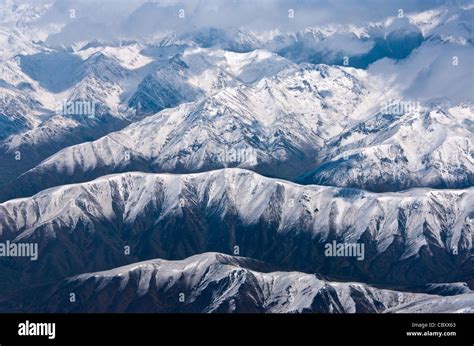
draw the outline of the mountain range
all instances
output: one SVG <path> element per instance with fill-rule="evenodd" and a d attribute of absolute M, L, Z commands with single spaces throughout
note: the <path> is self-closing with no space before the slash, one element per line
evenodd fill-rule
<path fill-rule="evenodd" d="M 0 311 L 71 312 L 473 312 L 474 266 L 474 134 L 473 4 L 434 5 L 429 9 L 394 13 L 377 19 L 296 27 L 255 25 L 200 24 L 198 14 L 209 11 L 200 1 L 185 26 L 174 21 L 175 5 L 144 1 L 130 6 L 109 23 L 103 7 L 83 18 L 87 5 L 79 2 L 74 10 L 56 0 L 7 0 L 0 4 L 0 242 L 37 243 L 40 255 L 35 262 L 27 258 L 0 258 Z M 349 255 L 328 256 L 326 249 L 333 244 L 351 244 L 364 250 L 362 258 Z M 74 305 L 66 300 L 73 290 L 79 298 Z M 164 15 L 162 23 L 149 19 Z"/>

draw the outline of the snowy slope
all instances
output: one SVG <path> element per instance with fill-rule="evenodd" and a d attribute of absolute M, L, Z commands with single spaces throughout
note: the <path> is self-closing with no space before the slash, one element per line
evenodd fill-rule
<path fill-rule="evenodd" d="M 317 160 L 316 154 L 329 140 L 355 121 L 360 116 L 356 110 L 372 98 L 364 72 L 349 68 L 331 67 L 324 65 L 303 65 L 298 67 L 291 66 L 274 76 L 266 77 L 252 84 L 226 88 L 202 100 L 166 110 L 128 127 L 122 131 L 113 133 L 96 141 L 67 148 L 52 156 L 19 178 L 20 183 L 13 183 L 3 195 L 4 199 L 31 194 L 51 186 L 87 180 L 104 174 L 129 170 L 181 172 L 192 172 L 232 166 L 249 167 L 260 172 L 285 177 L 298 176 L 305 167 L 311 168 Z M 39 176 L 49 176 L 48 180 L 40 179 Z"/>
<path fill-rule="evenodd" d="M 35 98 L 31 97 L 31 92 L 27 83 L 19 85 L 20 89 L 8 83 L 4 81 L 0 81 L 0 141 L 6 139 L 12 134 L 31 129 L 38 125 L 41 121 L 40 115 L 42 106 Z"/>
<path fill-rule="evenodd" d="M 472 45 L 474 41 L 474 26 L 472 22 L 472 17 L 474 14 L 474 7 L 471 5 L 452 7 L 447 6 L 418 13 L 414 13 L 409 16 L 412 23 L 419 27 L 425 37 L 429 40 L 434 40 L 444 42 L 449 42 L 464 45 Z"/>
<path fill-rule="evenodd" d="M 186 175 L 127 173 L 104 177 L 87 183 L 64 186 L 43 191 L 31 198 L 11 200 L 0 205 L 0 238 L 40 242 L 40 249 L 47 249 L 36 263 L 31 264 L 31 279 L 43 275 L 69 275 L 86 271 L 94 271 L 149 258 L 183 258 L 207 251 L 233 253 L 237 245 L 241 255 L 263 260 L 291 270 L 317 271 L 328 275 L 369 282 L 407 284 L 472 280 L 472 225 L 474 200 L 473 189 L 457 190 L 442 190 L 416 189 L 401 193 L 375 194 L 357 190 L 315 186 L 303 186 L 263 177 L 249 171 L 237 169 L 228 169 L 205 173 Z M 334 240 L 338 242 L 357 242 L 365 244 L 365 258 L 325 257 L 325 244 Z M 54 258 L 62 264 L 58 267 L 54 266 L 45 273 L 41 264 Z M 132 256 L 125 256 L 122 249 L 126 244 L 130 244 Z M 65 256 L 69 257 L 64 263 L 61 259 Z"/>
<path fill-rule="evenodd" d="M 388 114 L 382 111 L 374 117 L 347 130 L 333 140 L 328 146 L 327 153 L 321 153 L 323 163 L 313 171 L 304 175 L 299 181 L 327 185 L 354 187 L 378 191 L 397 190 L 427 186 L 439 188 L 456 188 L 474 186 L 474 163 L 473 152 L 474 134 L 473 130 L 474 108 L 465 104 L 461 106 L 445 109 L 438 107 L 432 109 L 420 107 L 412 109 L 401 115 Z"/>
<path fill-rule="evenodd" d="M 226 51 L 201 48 L 188 48 L 173 56 L 169 61 L 144 78 L 128 103 L 140 114 L 150 114 L 158 112 L 165 108 L 174 107 L 182 103 L 192 101 L 217 92 L 227 87 L 248 84 L 259 80 L 264 77 L 271 76 L 290 66 L 295 66 L 290 61 L 269 52 L 256 50 L 248 53 L 237 53 Z"/>
<path fill-rule="evenodd" d="M 416 309 L 423 313 L 440 312 L 472 312 L 474 305 L 474 294 L 467 294 L 451 297 L 400 292 L 374 288 L 365 284 L 352 282 L 340 283 L 323 280 L 315 275 L 296 272 L 268 272 L 269 268 L 263 263 L 247 258 L 237 257 L 216 253 L 205 253 L 179 261 L 169 261 L 157 259 L 133 264 L 102 272 L 82 274 L 65 280 L 58 284 L 21 295 L 0 303 L 0 310 L 21 306 L 22 311 L 37 312 L 218 312 L 234 313 L 245 312 L 288 313 L 314 312 L 319 313 L 363 313 L 404 312 Z M 73 304 L 64 303 L 64 296 L 68 296 L 73 291 L 79 299 Z"/>
<path fill-rule="evenodd" d="M 423 299 L 386 310 L 387 313 L 459 313 L 474 313 L 474 304 L 473 302 L 474 294 L 470 293 L 471 294 L 466 294 L 447 297 L 440 298 L 438 297 L 427 297 Z"/>

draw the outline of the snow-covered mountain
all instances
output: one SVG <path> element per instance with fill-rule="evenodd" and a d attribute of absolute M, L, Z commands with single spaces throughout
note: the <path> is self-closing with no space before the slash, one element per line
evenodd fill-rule
<path fill-rule="evenodd" d="M 269 52 L 259 51 L 243 54 L 197 48 L 176 47 L 172 50 L 168 47 L 154 49 L 133 43 L 121 46 L 92 46 L 80 47 L 75 53 L 47 51 L 28 56 L 20 56 L 20 66 L 9 63 L 5 67 L 16 70 L 7 75 L 9 83 L 5 85 L 3 108 L 10 109 L 9 103 L 17 104 L 21 99 L 23 104 L 5 116 L 4 141 L 1 147 L 10 168 L 1 173 L 2 181 L 8 181 L 18 176 L 48 156 L 67 146 L 96 139 L 164 108 L 176 106 L 184 102 L 194 101 L 216 92 L 228 85 L 236 86 L 255 82 L 266 76 L 270 76 L 294 65 L 289 61 Z M 65 105 L 84 102 L 93 105 L 94 116 L 79 114 L 64 114 Z M 20 161 L 15 160 L 15 152 L 20 152 L 24 158 Z M 18 95 L 10 98 L 11 89 Z M 28 91 L 17 90 L 29 86 Z M 56 67 L 58 62 L 62 66 L 59 71 Z"/>
<path fill-rule="evenodd" d="M 253 83 L 265 77 L 271 76 L 284 69 L 295 65 L 288 60 L 270 52 L 257 50 L 241 54 L 228 51 L 199 48 L 188 48 L 175 55 L 167 62 L 152 73 L 144 78 L 128 103 L 140 114 L 154 114 L 165 108 L 175 107 L 182 103 L 189 102 L 217 92 L 224 88 Z"/>
<path fill-rule="evenodd" d="M 474 108 L 465 104 L 457 107 L 447 108 L 422 109 L 422 106 L 414 107 L 403 114 L 391 114 L 383 111 L 347 130 L 333 140 L 327 147 L 328 154 L 321 153 L 323 163 L 313 171 L 302 176 L 300 182 L 361 188 L 378 191 L 398 190 L 416 187 L 455 188 L 474 186 L 473 130 Z M 398 107 L 398 102 L 387 107 Z"/>
<path fill-rule="evenodd" d="M 417 293 L 400 292 L 375 288 L 364 284 L 352 282 L 340 283 L 324 280 L 316 275 L 297 272 L 272 272 L 268 265 L 249 258 L 231 256 L 217 253 L 204 253 L 179 261 L 169 261 L 158 259 L 141 262 L 107 271 L 82 274 L 33 291 L 27 290 L 5 301 L 0 301 L 0 310 L 11 311 L 52 312 L 179 312 L 229 313 L 250 312 L 283 313 L 305 312 L 326 313 L 369 313 L 419 311 L 426 313 L 435 312 L 473 312 L 474 304 L 474 296 L 473 292 L 457 296 L 444 297 Z M 68 297 L 73 291 L 77 300 L 69 304 L 64 302 L 64 297 Z"/>
<path fill-rule="evenodd" d="M 458 7 L 452 7 L 446 6 L 418 13 L 414 13 L 409 16 L 411 22 L 418 27 L 419 27 L 425 37 L 429 40 L 433 40 L 447 42 L 451 42 L 463 45 L 472 45 L 474 42 L 474 27 L 472 21 L 472 17 L 474 14 L 474 8 L 472 4 Z"/>
<path fill-rule="evenodd" d="M 90 180 L 105 174 L 139 170 L 149 172 L 196 172 L 226 167 L 248 168 L 263 174 L 308 183 L 361 188 L 374 191 L 397 191 L 413 187 L 460 188 L 472 186 L 474 180 L 473 137 L 471 120 L 474 115 L 473 105 L 463 104 L 452 107 L 440 105 L 424 105 L 419 102 L 380 98 L 379 80 L 372 78 L 362 71 L 350 68 L 303 64 L 299 66 L 290 65 L 275 75 L 258 80 L 251 85 L 225 87 L 212 93 L 214 83 L 207 83 L 210 96 L 166 110 L 98 140 L 69 147 L 50 157 L 12 182 L 1 194 L 3 200 L 20 196 L 27 196 L 52 186 Z M 169 83 L 169 79 L 162 79 L 169 88 L 146 86 L 160 93 L 163 100 L 173 100 L 167 94 L 181 95 L 171 90 L 180 83 Z M 187 82 L 182 95 L 204 94 L 201 89 Z M 140 89 L 151 99 L 159 99 Z"/>
<path fill-rule="evenodd" d="M 267 29 L 259 30 L 250 30 L 243 28 L 228 30 L 213 28 L 205 28 L 187 33 L 179 37 L 174 34 L 170 34 L 166 41 L 194 42 L 201 46 L 217 48 L 240 52 L 247 52 L 263 48 L 277 53 L 297 63 L 305 62 L 344 65 L 344 57 L 349 57 L 346 65 L 359 68 L 365 68 L 376 61 L 386 58 L 401 60 L 408 56 L 425 42 L 433 41 L 453 43 L 459 45 L 472 45 L 474 29 L 471 18 L 474 10 L 473 6 L 441 6 L 435 9 L 419 12 L 410 12 L 391 16 L 381 21 L 364 24 L 331 24 L 308 27 L 302 30 Z"/>
<path fill-rule="evenodd" d="M 92 179 L 104 174 L 134 170 L 157 172 L 194 172 L 232 166 L 248 167 L 264 174 L 282 177 L 294 177 L 311 168 L 317 160 L 317 153 L 328 141 L 355 121 L 359 115 L 358 110 L 372 99 L 365 72 L 349 68 L 314 65 L 291 66 L 273 76 L 265 77 L 250 85 L 224 88 L 208 97 L 173 109 L 168 109 L 124 129 L 104 137 L 96 141 L 69 147 L 52 156 L 8 186 L 2 195 L 3 199 L 31 195 L 47 187 Z M 240 69 L 242 76 L 248 73 Z"/>
<path fill-rule="evenodd" d="M 216 251 L 234 255 L 236 245 L 240 255 L 259 259 L 287 270 L 318 272 L 340 278 L 383 284 L 398 284 L 411 285 L 433 282 L 467 281 L 472 279 L 474 195 L 472 189 L 458 190 L 441 190 L 417 189 L 401 193 L 376 194 L 352 189 L 315 186 L 303 186 L 260 176 L 250 171 L 235 169 L 226 169 L 211 172 L 189 175 L 130 173 L 103 177 L 88 183 L 64 186 L 46 190 L 30 198 L 13 200 L 0 204 L 0 239 L 21 242 L 37 242 L 42 254 L 36 262 L 23 263 L 23 278 L 33 281 L 64 277 L 87 271 L 95 271 L 150 258 L 178 259 L 208 251 Z M 325 256 L 325 245 L 332 242 L 365 244 L 365 258 Z M 124 246 L 130 246 L 130 255 L 125 255 Z"/>
<path fill-rule="evenodd" d="M 6 4 L 0 26 L 14 28 L 4 32 L 6 46 L 21 59 L 18 86 L 35 89 L 34 93 L 27 91 L 30 100 L 14 97 L 24 104 L 35 104 L 35 108 L 15 107 L 15 111 L 5 117 L 4 137 L 11 136 L 0 146 L 9 168 L 1 172 L 1 184 L 21 185 L 25 178 L 15 179 L 49 156 L 68 146 L 94 140 L 163 109 L 213 96 L 227 88 L 236 88 L 261 97 L 260 105 L 243 104 L 241 109 L 232 109 L 227 103 L 246 101 L 237 96 L 215 100 L 220 105 L 209 112 L 217 112 L 223 107 L 235 113 L 234 118 L 246 112 L 254 114 L 275 112 L 270 128 L 245 130 L 250 138 L 212 139 L 228 130 L 207 128 L 206 124 L 186 122 L 185 131 L 193 141 L 169 138 L 173 148 L 165 148 L 155 153 L 143 152 L 142 148 L 111 148 L 111 152 L 120 152 L 119 156 L 139 160 L 138 164 L 128 165 L 125 159 L 101 170 L 100 174 L 131 170 L 190 172 L 241 164 L 264 174 L 293 179 L 309 171 L 304 181 L 362 187 L 375 190 L 390 190 L 408 188 L 413 186 L 458 187 L 470 186 L 472 179 L 471 132 L 459 134 L 467 138 L 467 143 L 459 143 L 458 134 L 446 137 L 443 153 L 455 154 L 455 167 L 451 167 L 451 159 L 427 157 L 413 152 L 419 148 L 411 148 L 413 158 L 406 167 L 395 167 L 379 160 L 383 156 L 406 158 L 395 153 L 408 148 L 411 134 L 399 143 L 375 149 L 371 147 L 351 157 L 369 157 L 367 164 L 352 167 L 353 160 L 343 162 L 343 170 L 334 176 L 332 172 L 342 166 L 333 160 L 341 148 L 328 148 L 321 153 L 321 147 L 337 141 L 338 136 L 348 136 L 347 129 L 358 125 L 341 119 L 360 106 L 362 119 L 373 116 L 369 121 L 379 121 L 373 113 L 392 97 L 404 102 L 409 94 L 417 94 L 426 89 L 425 95 L 416 95 L 425 102 L 427 93 L 436 98 L 445 91 L 454 98 L 469 99 L 469 86 L 458 81 L 470 71 L 464 67 L 445 73 L 446 68 L 428 58 L 441 54 L 439 49 L 449 44 L 449 55 L 457 54 L 462 66 L 472 47 L 472 23 L 468 20 L 473 7 L 441 6 L 435 10 L 407 14 L 402 18 L 390 17 L 385 20 L 361 25 L 323 25 L 296 31 L 204 28 L 182 33 L 165 33 L 140 41 L 136 38 L 129 40 L 118 39 L 78 43 L 66 49 L 48 45 L 18 31 L 21 27 L 26 34 L 36 30 L 42 16 L 56 8 L 51 1 L 19 4 L 10 0 Z M 341 65 L 345 55 L 350 56 L 349 65 L 366 67 L 368 62 L 377 62 L 369 73 L 344 69 L 356 79 L 354 88 L 371 89 L 372 96 L 367 98 L 368 90 L 348 90 L 354 82 L 341 80 L 341 85 L 319 84 L 332 79 L 338 79 L 337 73 L 324 80 L 307 79 L 312 89 L 301 90 L 297 101 L 283 107 L 272 107 L 280 104 L 278 86 L 270 80 L 268 88 L 277 87 L 264 95 L 254 84 L 284 70 L 297 71 L 298 67 L 277 54 L 285 56 L 297 62 L 327 62 Z M 85 100 L 96 105 L 97 118 L 57 115 L 58 103 Z M 20 195 L 8 185 L 1 199 L 28 195 L 55 184 L 81 181 L 99 176 L 87 169 L 83 179 L 61 179 L 28 191 L 25 187 Z M 246 160 L 219 162 L 220 157 L 233 150 L 250 151 L 258 164 L 247 165 Z M 59 32 L 69 24 L 41 25 L 41 30 Z M 52 174 L 65 171 L 64 163 L 55 163 L 59 171 L 42 166 L 39 170 Z M 452 88 L 435 88 L 446 75 L 451 75 Z M 100 152 L 85 160 L 97 162 L 97 166 L 107 166 Z M 385 56 L 401 61 L 397 64 L 401 77 L 394 77 L 394 67 Z M 308 114 L 293 122 L 293 113 L 300 113 L 303 103 Z M 297 91 L 306 76 L 289 81 Z M 358 177 L 369 166 L 375 172 L 372 177 Z M 231 118 L 235 131 L 244 130 L 244 125 Z M 441 113 L 460 105 L 455 103 L 440 108 Z M 472 117 L 472 106 L 460 104 L 467 109 L 466 117 Z M 336 99 L 341 105 L 327 105 L 328 99 Z M 212 143 L 205 145 L 194 142 L 209 138 Z M 414 70 L 413 65 L 421 67 L 426 60 L 430 67 Z M 23 160 L 14 160 L 16 151 L 22 153 Z M 324 101 L 318 100 L 315 90 L 324 94 Z M 279 112 L 291 114 L 284 122 Z M 215 125 L 221 126 L 227 121 L 228 115 Z M 381 143 L 385 137 L 380 138 L 365 141 Z M 447 127 L 457 127 L 457 120 L 453 120 Z M 424 170 L 429 170 L 428 177 L 422 177 Z M 324 51 L 324 57 L 313 49 Z M 60 158 L 71 155 L 60 152 Z M 400 45 L 409 50 L 404 54 Z M 74 162 L 69 156 L 65 161 Z M 32 177 L 29 171 L 24 177 Z M 47 160 L 46 167 L 54 156 Z"/>

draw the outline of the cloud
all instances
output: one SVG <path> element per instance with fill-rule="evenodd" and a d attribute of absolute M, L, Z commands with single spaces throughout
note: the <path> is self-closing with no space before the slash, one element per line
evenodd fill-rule
<path fill-rule="evenodd" d="M 36 24 L 40 26 L 54 22 L 63 25 L 62 30 L 49 38 L 49 42 L 68 44 L 79 40 L 108 39 L 112 37 L 149 36 L 164 31 L 185 32 L 205 27 L 227 28 L 242 27 L 254 30 L 269 30 L 274 29 L 295 30 L 328 24 L 359 24 L 380 21 L 390 16 L 395 16 L 401 7 L 406 13 L 426 10 L 445 4 L 449 4 L 453 1 L 403 0 L 392 1 L 378 0 L 188 0 L 184 1 L 172 0 L 158 0 L 154 1 L 136 0 L 56 0 L 49 10 Z M 458 6 L 469 3 L 469 1 L 456 1 Z M 70 18 L 70 10 L 75 10 L 75 18 Z M 184 10 L 185 18 L 179 18 L 180 10 Z M 294 11 L 294 18 L 289 18 L 289 10 Z"/>
<path fill-rule="evenodd" d="M 448 101 L 454 104 L 465 102 L 471 104 L 474 100 L 474 71 L 472 67 L 474 63 L 474 48 L 470 46 L 460 46 L 449 43 L 429 42 L 416 49 L 408 58 L 399 62 L 388 59 L 382 59 L 369 66 L 368 71 L 371 75 L 378 76 L 384 80 L 390 81 L 392 88 L 397 90 L 406 98 L 424 103 L 436 103 Z"/>

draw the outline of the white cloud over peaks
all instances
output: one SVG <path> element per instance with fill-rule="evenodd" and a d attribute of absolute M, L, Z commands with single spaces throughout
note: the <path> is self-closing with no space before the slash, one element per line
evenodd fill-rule
<path fill-rule="evenodd" d="M 50 3 L 48 11 L 35 21 L 36 28 L 54 23 L 63 26 L 59 33 L 53 33 L 49 38 L 49 42 L 56 44 L 60 43 L 68 45 L 81 40 L 102 39 L 111 39 L 122 37 L 153 35 L 161 31 L 169 31 L 184 32 L 203 27 L 215 27 L 219 28 L 242 27 L 252 30 L 269 30 L 273 29 L 300 30 L 307 27 L 331 24 L 352 24 L 359 25 L 364 23 L 380 21 L 388 17 L 397 15 L 397 11 L 401 8 L 407 13 L 428 10 L 453 1 L 401 0 L 394 1 L 374 0 L 214 0 L 156 0 L 152 1 L 138 0 L 42 0 L 38 2 L 30 0 L 8 0 L 7 6 L 38 6 L 38 3 Z M 455 6 L 466 6 L 472 1 L 457 1 Z M 295 19 L 290 19 L 287 12 L 294 9 Z M 184 10 L 185 18 L 179 18 L 180 10 Z M 71 11 L 74 11 L 74 18 L 71 18 Z"/>
<path fill-rule="evenodd" d="M 390 82 L 404 97 L 423 102 L 439 102 L 449 100 L 453 105 L 461 102 L 474 103 L 474 48 L 470 46 L 461 46 L 449 43 L 427 42 L 416 50 L 407 58 L 399 62 L 389 59 L 383 59 L 376 62 L 369 67 L 368 72 Z"/>

